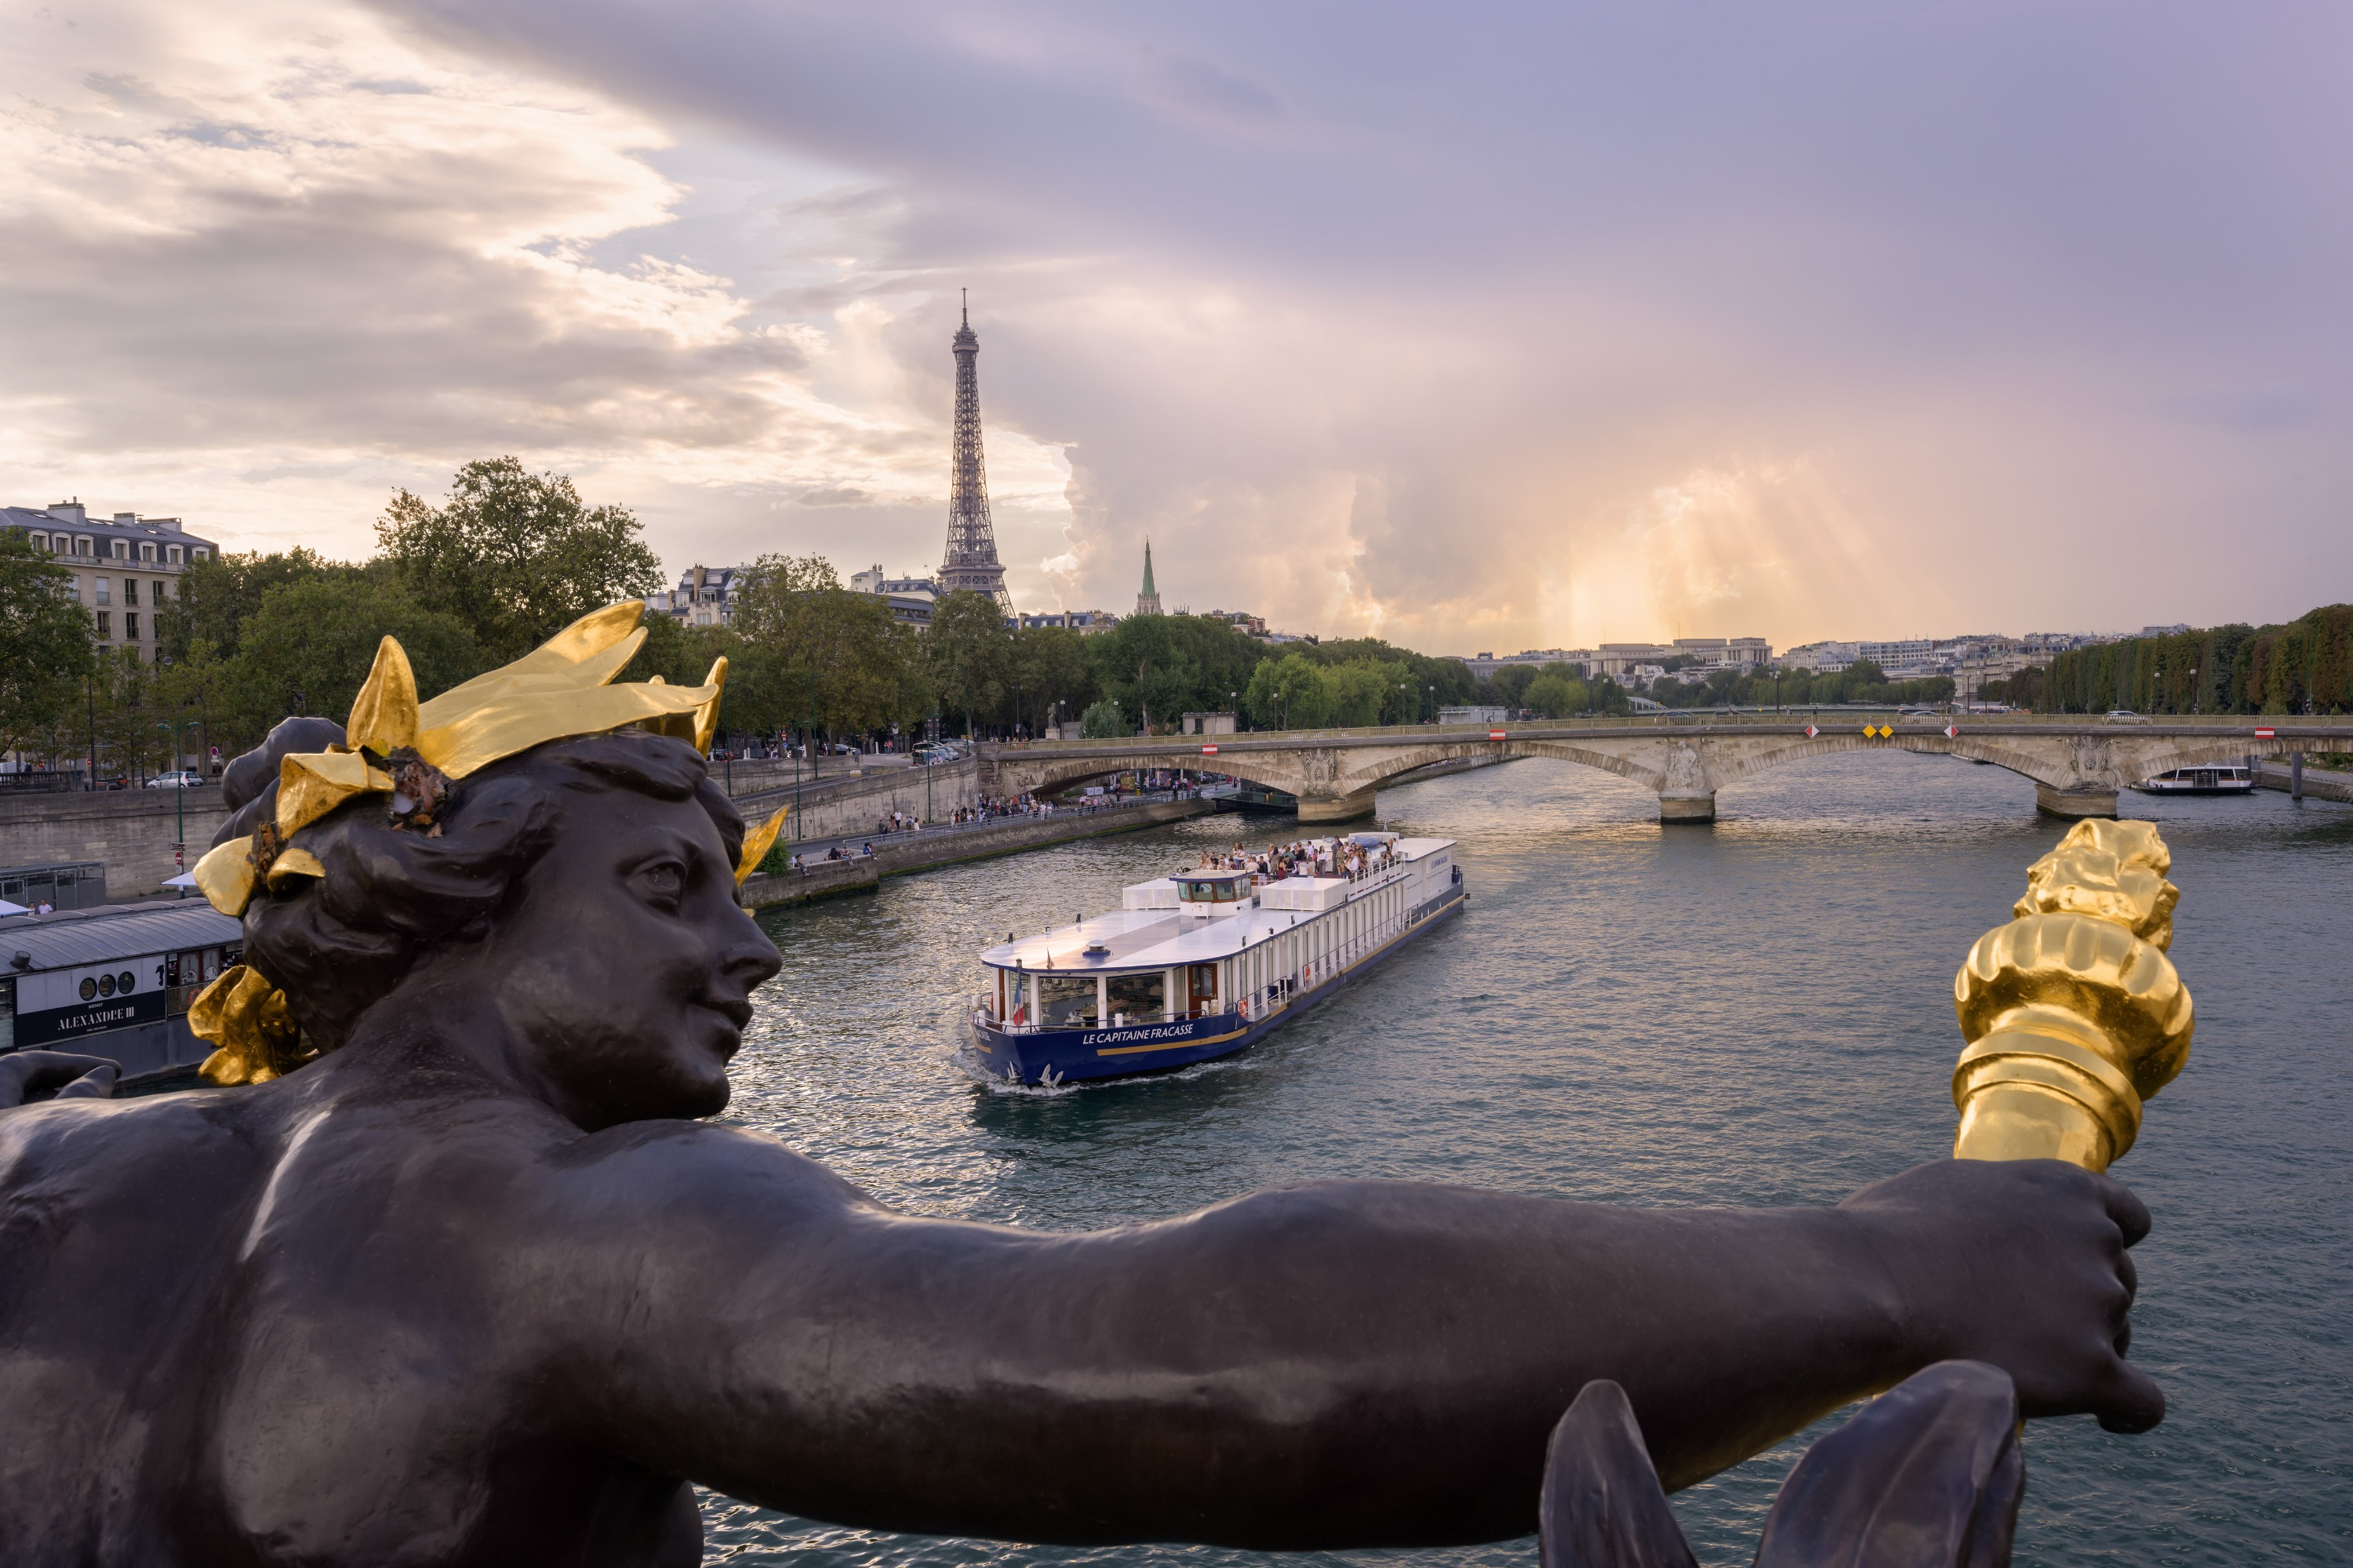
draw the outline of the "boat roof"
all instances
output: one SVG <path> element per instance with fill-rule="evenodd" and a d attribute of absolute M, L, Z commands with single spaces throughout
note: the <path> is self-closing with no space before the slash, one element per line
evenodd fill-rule
<path fill-rule="evenodd" d="M 991 967 L 1051 973 L 1134 972 L 1217 961 L 1299 924 L 1303 912 L 1250 907 L 1232 914 L 1203 917 L 1168 909 L 1117 909 L 1039 934 L 991 947 L 980 955 L 981 962 Z M 1451 839 L 1400 839 L 1395 847 L 1409 863 L 1455 843 Z M 1393 879 L 1349 885 L 1369 894 Z M 1084 949 L 1100 945 L 1105 951 L 1091 959 Z"/>
<path fill-rule="evenodd" d="M 243 938 L 241 922 L 220 914 L 200 898 L 0 919 L 0 979 L 11 974 L 66 969 L 167 951 L 239 944 Z"/>

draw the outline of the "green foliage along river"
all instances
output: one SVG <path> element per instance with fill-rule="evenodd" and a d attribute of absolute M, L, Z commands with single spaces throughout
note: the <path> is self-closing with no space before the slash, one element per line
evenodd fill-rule
<path fill-rule="evenodd" d="M 2061 825 L 2034 817 L 2031 784 L 1996 768 L 1931 757 L 1829 757 L 1725 792 L 1715 828 L 1660 830 L 1651 796 L 1599 773 L 1527 760 L 1384 793 L 1392 825 L 1458 837 L 1473 899 L 1468 916 L 1243 1058 L 1175 1076 L 1050 1095 L 979 1085 L 957 1065 L 954 1013 L 984 942 L 1116 904 L 1118 888 L 1238 830 L 1228 817 L 888 882 L 880 895 L 795 912 L 773 922 L 787 967 L 761 995 L 729 1120 L 769 1131 L 898 1206 L 1054 1229 L 1171 1214 L 1259 1186 L 1331 1177 L 1410 1178 L 1643 1205 L 1821 1203 L 1950 1147 L 1951 977 L 1970 940 L 2000 920 Z M 2200 1027 L 2188 1071 L 2152 1105 L 2139 1146 L 2118 1169 L 2157 1214 L 2143 1247 L 2134 1353 L 2168 1388 L 2168 1420 L 2140 1438 L 2104 1435 L 2088 1418 L 2032 1425 L 2020 1563 L 2231 1564 L 2352 1560 L 2353 1121 L 2341 1109 L 2353 1011 L 2353 809 L 2267 793 L 2242 800 L 2126 800 L 2126 812 L 2162 820 L 2184 893 L 2173 953 L 2198 1001 Z M 1101 1564 L 1259 1568 L 1276 1560 L 1198 1547 L 1071 1550 L 875 1534 L 812 1523 L 707 1497 L 708 1560 L 814 1568 Z M 1771 1492 L 1803 1444 L 1794 1440 L 1674 1499 L 1704 1563 L 1747 1563 Z M 1452 1552 L 1336 1553 L 1349 1562 L 1533 1565 L 1533 1540 Z M 1024 1457 L 1005 1455 L 1004 1485 L 1024 1486 Z"/>

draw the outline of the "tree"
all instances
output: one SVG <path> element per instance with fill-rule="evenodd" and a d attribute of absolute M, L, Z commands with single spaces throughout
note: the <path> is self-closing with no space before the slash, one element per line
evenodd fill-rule
<path fill-rule="evenodd" d="M 409 659 L 420 697 L 426 700 L 491 666 L 464 620 L 418 605 L 396 586 L 354 577 L 315 577 L 270 589 L 245 622 L 227 681 L 237 746 L 253 745 L 279 718 L 297 713 L 339 720 L 345 717 L 385 634 L 398 639 Z"/>
<path fill-rule="evenodd" d="M 159 661 L 175 665 L 186 661 L 195 641 L 209 641 L 216 656 L 226 661 L 237 653 L 243 627 L 269 591 L 291 583 L 322 577 L 350 579 L 385 574 L 387 569 L 330 561 L 306 547 L 298 547 L 290 552 L 229 554 L 190 563 L 178 578 L 176 598 L 166 603 L 154 618 Z"/>
<path fill-rule="evenodd" d="M 167 742 L 157 730 L 152 698 L 153 667 L 142 662 L 135 648 L 125 646 L 103 651 L 93 662 L 87 715 L 100 774 L 134 778 L 150 768 Z"/>
<path fill-rule="evenodd" d="M 94 633 L 90 612 L 67 592 L 70 574 L 34 549 L 21 531 L 0 532 L 0 752 L 27 748 L 47 755 L 45 740 L 83 705 L 84 679 L 93 666 Z"/>
<path fill-rule="evenodd" d="M 1324 669 L 1294 650 L 1279 660 L 1264 659 L 1252 673 L 1243 700 L 1254 722 L 1271 728 L 1303 729 L 1322 727 L 1328 724 L 1333 697 Z"/>
<path fill-rule="evenodd" d="M 985 720 L 995 718 L 1007 697 L 1014 662 L 1014 639 L 994 598 L 969 590 L 955 590 L 938 600 L 923 641 L 932 686 L 944 709 L 965 717 L 966 734 L 971 735 L 975 715 Z"/>
<path fill-rule="evenodd" d="M 1098 687 L 1082 633 L 1066 627 L 1025 628 L 1015 633 L 1008 680 L 1011 690 L 1011 722 L 1028 725 L 1034 735 L 1058 708 L 1062 715 L 1077 715 L 1096 696 Z"/>
<path fill-rule="evenodd" d="M 756 686 L 745 698 L 784 719 L 822 729 L 827 735 L 859 734 L 917 721 L 930 710 L 931 690 L 915 631 L 892 619 L 884 597 L 842 589 L 831 564 L 821 557 L 768 556 L 751 567 L 736 598 L 733 628 Z"/>
<path fill-rule="evenodd" d="M 1478 695 L 1478 683 L 1460 658 L 1436 658 L 1392 646 L 1378 639 L 1351 639 L 1303 645 L 1304 656 L 1327 666 L 1362 662 L 1403 666 L 1403 673 L 1391 683 L 1409 686 L 1411 702 L 1390 716 L 1388 722 L 1419 722 L 1425 715 L 1433 716 L 1435 707 L 1468 704 Z"/>
<path fill-rule="evenodd" d="M 1134 733 L 1133 726 L 1124 717 L 1120 705 L 1115 700 L 1105 698 L 1090 705 L 1081 718 L 1081 732 L 1083 738 L 1121 738 Z"/>
<path fill-rule="evenodd" d="M 1513 709 L 1525 707 L 1525 693 L 1536 677 L 1537 672 L 1525 664 L 1511 664 L 1497 668 L 1486 683 L 1491 703 Z"/>
<path fill-rule="evenodd" d="M 448 503 L 438 508 L 404 489 L 397 492 L 375 527 L 382 558 L 417 605 L 462 620 L 493 664 L 518 658 L 579 617 L 614 602 L 651 593 L 664 583 L 659 560 L 642 540 L 640 525 L 628 509 L 616 505 L 586 506 L 567 476 L 528 473 L 519 460 L 510 456 L 470 462 L 456 472 Z"/>
<path fill-rule="evenodd" d="M 1088 652 L 1101 690 L 1120 701 L 1124 710 L 1140 717 L 1148 711 L 1155 724 L 1173 726 L 1186 711 L 1225 711 L 1266 655 L 1266 646 L 1224 621 L 1188 615 L 1131 617 L 1108 631 L 1087 640 Z"/>
<path fill-rule="evenodd" d="M 185 654 L 174 660 L 159 652 L 153 698 L 163 722 L 191 723 L 194 731 L 185 738 L 194 756 L 181 764 L 202 770 L 206 748 L 218 744 L 229 757 L 259 737 L 238 724 L 235 707 L 237 665 L 222 658 L 209 639 L 198 638 L 186 644 Z"/>
<path fill-rule="evenodd" d="M 1525 695 L 1526 705 L 1544 717 L 1556 719 L 1567 717 L 1584 711 L 1590 704 L 1590 694 L 1585 683 L 1548 665 L 1527 687 Z"/>
<path fill-rule="evenodd" d="M 1404 665 L 1361 659 L 1328 667 L 1324 672 L 1330 697 L 1329 725 L 1346 726 L 1366 726 L 1381 724 L 1385 711 L 1394 707 L 1401 696 L 1399 688 L 1409 683 Z"/>

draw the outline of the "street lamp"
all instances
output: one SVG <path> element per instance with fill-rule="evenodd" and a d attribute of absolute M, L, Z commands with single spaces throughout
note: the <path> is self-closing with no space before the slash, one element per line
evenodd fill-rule
<path fill-rule="evenodd" d="M 2197 684 L 2199 671 L 2193 666 L 2189 673 L 2191 684 L 2193 716 L 2200 713 L 2200 694 Z"/>
<path fill-rule="evenodd" d="M 796 771 L 796 795 L 793 813 L 794 835 L 797 841 L 805 839 L 805 819 L 803 808 L 802 771 L 797 758 Z M 817 766 L 814 751 L 810 749 L 812 743 L 811 732 L 814 722 L 813 708 L 805 709 L 806 715 L 803 731 L 803 750 L 808 752 L 809 770 L 813 775 Z"/>
<path fill-rule="evenodd" d="M 185 855 L 185 805 L 187 781 L 180 776 L 181 740 L 185 720 L 177 717 L 170 724 L 158 724 L 156 727 L 173 734 L 174 742 L 174 759 L 175 810 L 175 868 L 178 873 L 185 873 L 186 869 Z"/>

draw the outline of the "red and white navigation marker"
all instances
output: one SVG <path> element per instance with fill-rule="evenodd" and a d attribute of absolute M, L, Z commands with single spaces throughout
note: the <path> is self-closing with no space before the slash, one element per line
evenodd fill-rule
<path fill-rule="evenodd" d="M 1204 756 L 1216 756 L 1219 751 L 1219 747 L 1215 744 L 1205 744 L 1200 748 L 1200 754 Z"/>
<path fill-rule="evenodd" d="M 1817 737 L 1820 732 L 1817 726 L 1810 723 L 1804 727 L 1804 733 L 1809 738 Z"/>
<path fill-rule="evenodd" d="M 1944 732 L 1948 738 L 1957 738 L 1959 733 L 1957 725 L 1948 724 L 1945 728 Z"/>
<path fill-rule="evenodd" d="M 2267 739 L 2274 738 L 2275 735 L 2274 727 L 2263 726 L 2255 728 L 2253 734 L 2256 738 Z"/>
<path fill-rule="evenodd" d="M 1500 728 L 1493 728 L 1488 733 L 1488 739 L 1499 741 L 1506 739 L 1506 731 Z"/>

